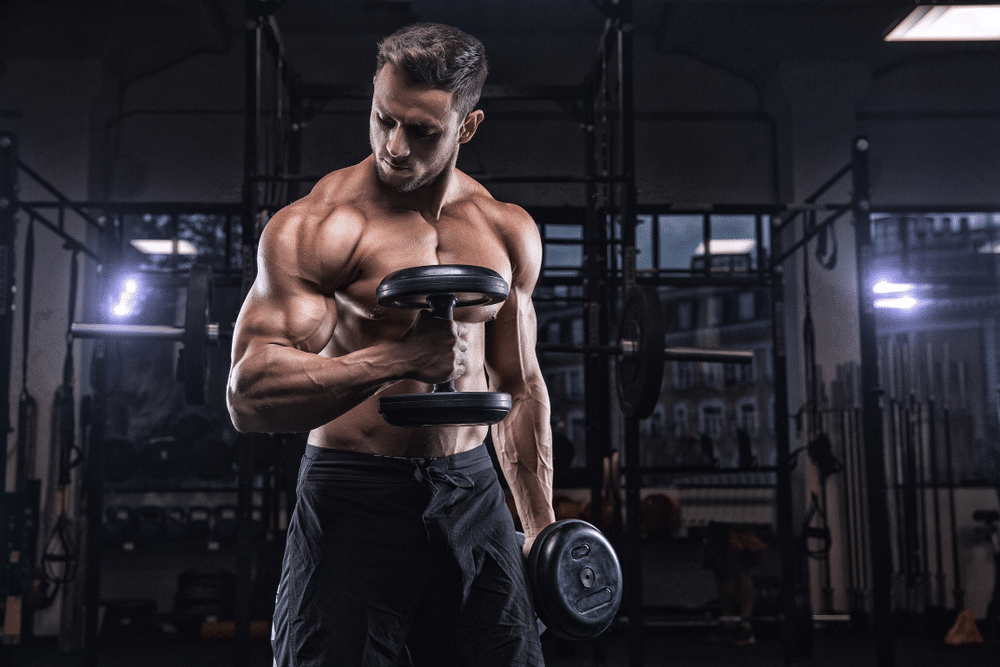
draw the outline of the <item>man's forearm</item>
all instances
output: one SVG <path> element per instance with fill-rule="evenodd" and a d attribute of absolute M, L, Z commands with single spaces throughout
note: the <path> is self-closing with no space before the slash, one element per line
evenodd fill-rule
<path fill-rule="evenodd" d="M 502 423 L 496 425 L 494 432 L 500 464 L 509 485 L 526 538 L 532 539 L 547 525 L 555 520 L 552 505 L 552 486 L 553 474 L 549 401 L 543 387 L 539 392 L 515 399 L 511 411 Z"/>
<path fill-rule="evenodd" d="M 267 346 L 258 355 L 244 359 L 233 368 L 228 387 L 228 401 L 234 424 L 240 431 L 289 432 L 304 432 L 322 425 L 343 414 L 402 376 L 401 364 L 391 355 L 380 355 L 375 347 L 349 356 L 332 359 L 290 348 Z"/>

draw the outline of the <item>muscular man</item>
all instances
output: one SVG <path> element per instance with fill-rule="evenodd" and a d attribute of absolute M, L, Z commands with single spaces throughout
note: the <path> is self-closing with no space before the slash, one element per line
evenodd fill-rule
<path fill-rule="evenodd" d="M 455 168 L 459 147 L 472 138 L 485 113 L 475 109 L 487 69 L 483 44 L 459 30 L 443 25 L 419 24 L 402 29 L 380 44 L 370 119 L 371 156 L 356 165 L 330 173 L 305 197 L 275 214 L 261 234 L 257 277 L 236 323 L 228 399 L 233 422 L 240 431 L 310 432 L 299 480 L 277 600 L 272 640 L 276 665 L 393 665 L 406 647 L 414 665 L 538 665 L 543 659 L 512 520 L 485 444 L 486 426 L 392 427 L 376 412 L 379 395 L 428 391 L 431 384 L 454 378 L 457 390 L 510 392 L 513 406 L 505 420 L 493 428 L 493 442 L 526 535 L 525 554 L 541 529 L 555 520 L 551 504 L 552 471 L 548 397 L 535 355 L 536 322 L 531 296 L 540 268 L 542 246 L 533 221 L 520 207 L 496 201 L 482 186 Z M 493 268 L 509 282 L 510 295 L 502 304 L 456 309 L 454 322 L 435 319 L 428 312 L 381 308 L 374 300 L 377 284 L 395 270 L 432 264 L 466 264 Z"/>

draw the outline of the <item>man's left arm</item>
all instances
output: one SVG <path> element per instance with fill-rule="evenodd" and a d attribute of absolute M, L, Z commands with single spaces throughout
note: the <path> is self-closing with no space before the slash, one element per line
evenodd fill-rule
<path fill-rule="evenodd" d="M 509 295 L 496 319 L 486 325 L 486 361 L 492 390 L 512 394 L 512 409 L 505 419 L 492 427 L 493 440 L 499 462 L 509 485 L 526 538 L 525 554 L 540 531 L 555 520 L 552 504 L 552 488 L 553 472 L 549 397 L 536 356 L 537 321 L 531 296 L 541 265 L 541 247 L 534 224 L 523 212 L 530 227 L 520 240 L 512 257 L 513 272 Z"/>

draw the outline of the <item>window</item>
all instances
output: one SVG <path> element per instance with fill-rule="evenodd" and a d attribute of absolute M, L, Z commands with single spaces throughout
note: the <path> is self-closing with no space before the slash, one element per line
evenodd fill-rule
<path fill-rule="evenodd" d="M 683 300 L 676 303 L 676 326 L 678 330 L 686 331 L 694 329 L 694 305 L 692 301 L 688 300 Z"/>
<path fill-rule="evenodd" d="M 702 362 L 704 385 L 709 388 L 722 389 L 724 379 L 723 370 L 723 364 L 716 362 Z"/>
<path fill-rule="evenodd" d="M 756 402 L 752 399 L 748 399 L 740 402 L 737 412 L 737 426 L 743 429 L 752 437 L 758 435 L 758 420 Z"/>
<path fill-rule="evenodd" d="M 673 429 L 674 438 L 682 438 L 688 434 L 688 428 L 689 410 L 686 402 L 676 403 L 673 409 L 674 416 Z"/>
<path fill-rule="evenodd" d="M 724 364 L 724 375 L 726 384 L 741 384 L 752 383 L 754 380 L 753 362 L 746 364 L 742 364 L 730 363 Z"/>
<path fill-rule="evenodd" d="M 582 367 L 574 367 L 566 370 L 566 389 L 568 398 L 579 399 L 584 396 L 584 372 Z"/>
<path fill-rule="evenodd" d="M 720 438 L 724 430 L 724 413 L 722 405 L 717 403 L 708 403 L 701 406 L 699 431 L 714 439 Z"/>
<path fill-rule="evenodd" d="M 571 323 L 571 345 L 582 345 L 585 343 L 584 328 L 584 322 L 583 318 L 574 318 Z"/>
<path fill-rule="evenodd" d="M 561 342 L 561 323 L 557 320 L 550 320 L 546 326 L 546 342 L 550 344 L 557 344 Z"/>
<path fill-rule="evenodd" d="M 719 295 L 709 297 L 708 301 L 707 326 L 718 326 L 724 323 L 724 301 L 723 297 Z"/>
<path fill-rule="evenodd" d="M 756 294 L 753 292 L 741 292 L 738 298 L 738 317 L 740 321 L 744 321 L 753 320 L 756 316 Z"/>
<path fill-rule="evenodd" d="M 687 390 L 693 388 L 693 362 L 685 361 L 673 361 L 673 388 L 676 390 Z"/>

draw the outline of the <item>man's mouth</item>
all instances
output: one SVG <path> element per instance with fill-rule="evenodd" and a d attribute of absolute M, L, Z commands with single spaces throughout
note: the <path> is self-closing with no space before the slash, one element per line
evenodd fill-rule
<path fill-rule="evenodd" d="M 391 170 L 396 171 L 405 171 L 409 169 L 409 166 L 405 163 L 396 163 L 388 159 L 383 159 L 383 161 Z"/>

